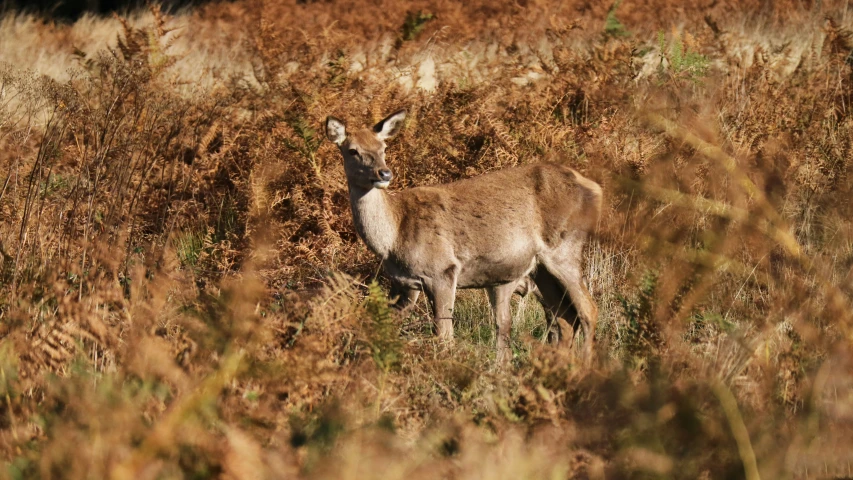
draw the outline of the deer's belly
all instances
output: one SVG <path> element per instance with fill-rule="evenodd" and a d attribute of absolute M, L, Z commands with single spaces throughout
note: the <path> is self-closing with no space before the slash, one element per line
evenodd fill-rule
<path fill-rule="evenodd" d="M 505 257 L 498 259 L 486 257 L 477 257 L 462 265 L 457 284 L 458 288 L 480 288 L 516 282 L 531 273 L 535 267 L 536 263 L 533 254 L 515 257 Z"/>
<path fill-rule="evenodd" d="M 534 270 L 536 263 L 536 244 L 521 236 L 514 236 L 510 238 L 494 238 L 492 242 L 485 242 L 467 248 L 444 241 L 426 242 L 422 247 L 393 253 L 383 260 L 383 269 L 397 284 L 411 288 L 418 288 L 451 273 L 457 275 L 457 288 L 479 288 L 516 282 Z"/>

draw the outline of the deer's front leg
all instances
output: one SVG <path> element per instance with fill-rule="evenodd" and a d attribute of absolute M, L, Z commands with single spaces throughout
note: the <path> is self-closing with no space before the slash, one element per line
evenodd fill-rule
<path fill-rule="evenodd" d="M 497 336 L 497 365 L 502 368 L 508 366 L 512 357 L 511 346 L 511 334 L 512 322 L 510 302 L 512 294 L 516 289 L 516 284 L 513 283 L 492 287 L 488 289 L 489 298 L 496 324 Z"/>
<path fill-rule="evenodd" d="M 457 279 L 456 268 L 446 269 L 444 276 L 431 282 L 427 289 L 433 308 L 434 319 L 437 334 L 440 340 L 450 343 L 453 343 L 453 331 L 452 318 L 455 301 Z"/>

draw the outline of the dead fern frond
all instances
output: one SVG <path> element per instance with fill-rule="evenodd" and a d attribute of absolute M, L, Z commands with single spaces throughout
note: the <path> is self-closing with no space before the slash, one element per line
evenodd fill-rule
<path fill-rule="evenodd" d="M 825 38 L 821 51 L 827 54 L 838 56 L 847 63 L 853 64 L 853 32 L 843 27 L 831 17 L 826 17 L 824 26 Z"/>
<path fill-rule="evenodd" d="M 122 30 L 117 39 L 117 46 L 122 59 L 126 61 L 136 58 L 145 50 L 147 43 L 144 33 L 132 27 L 126 19 L 113 12 L 113 18 L 120 22 Z"/>

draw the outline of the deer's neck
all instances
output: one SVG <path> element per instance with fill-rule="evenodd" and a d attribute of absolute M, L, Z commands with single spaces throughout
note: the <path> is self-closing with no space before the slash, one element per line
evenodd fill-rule
<path fill-rule="evenodd" d="M 356 188 L 350 188 L 350 197 L 355 227 L 370 250 L 383 259 L 387 257 L 391 251 L 397 238 L 399 227 L 398 220 L 391 196 L 381 189 L 364 190 Z"/>

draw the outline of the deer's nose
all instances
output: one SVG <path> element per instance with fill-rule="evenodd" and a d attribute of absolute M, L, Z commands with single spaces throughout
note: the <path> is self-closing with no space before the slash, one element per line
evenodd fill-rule
<path fill-rule="evenodd" d="M 384 168 L 377 170 L 377 174 L 380 180 L 383 181 L 389 181 L 392 179 L 393 175 L 390 169 Z"/>

